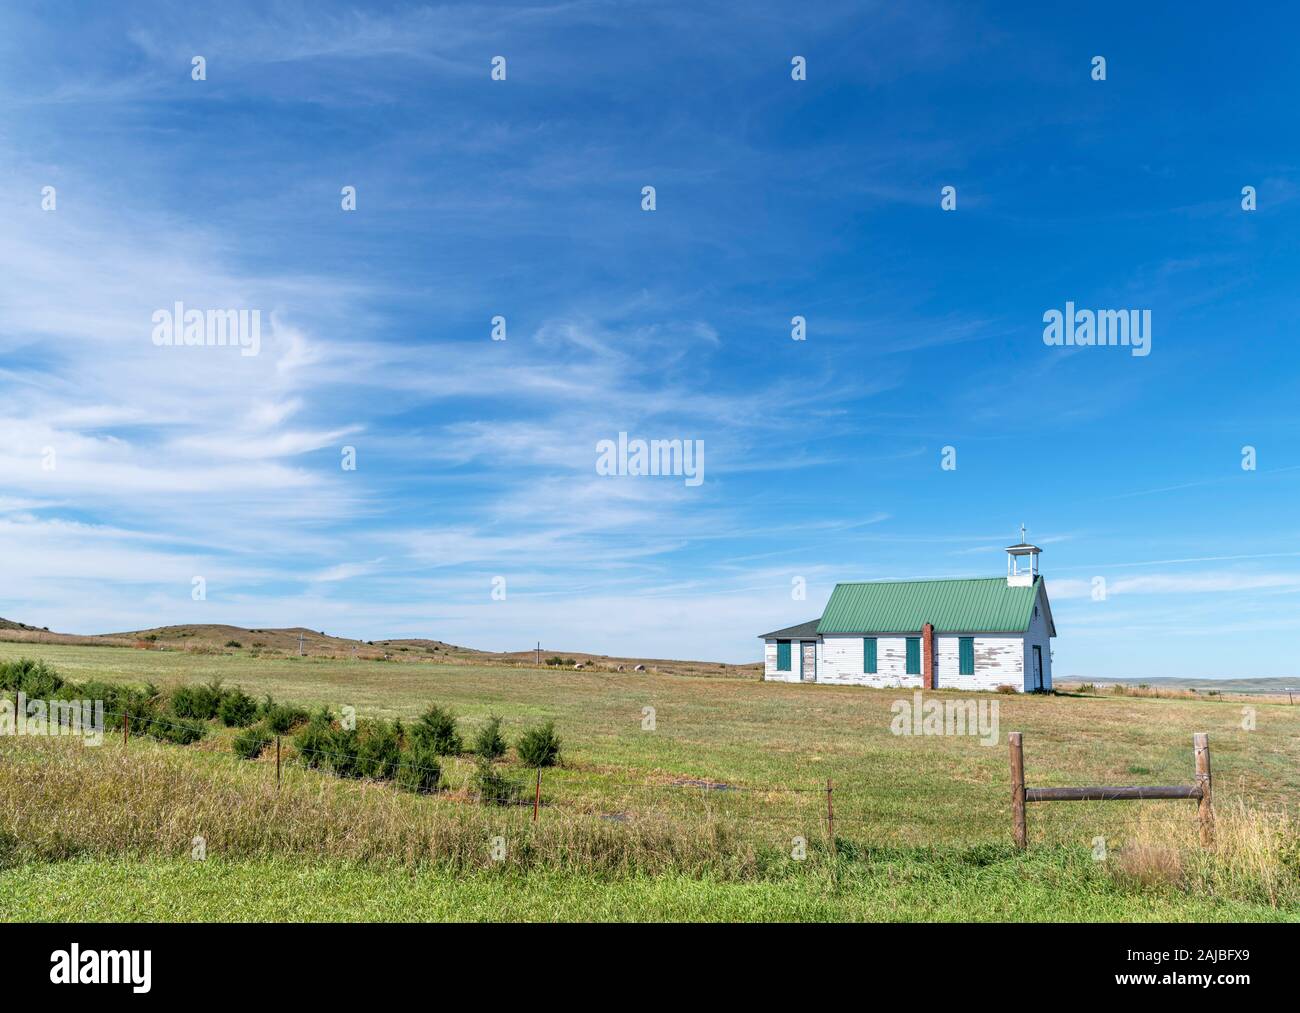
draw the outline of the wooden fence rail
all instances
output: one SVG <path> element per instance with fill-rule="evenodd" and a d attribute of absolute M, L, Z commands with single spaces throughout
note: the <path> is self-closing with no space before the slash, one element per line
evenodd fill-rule
<path fill-rule="evenodd" d="M 1111 786 L 1056 788 L 1025 788 L 1025 802 L 1134 800 L 1151 799 L 1201 799 L 1202 789 L 1196 785 L 1180 785 L 1176 786 Z"/>
<path fill-rule="evenodd" d="M 1013 732 L 1009 734 L 1012 801 L 1013 836 L 1016 847 L 1023 850 L 1027 847 L 1027 829 L 1026 804 L 1031 803 L 1074 801 L 1099 801 L 1164 799 L 1197 800 L 1201 845 L 1209 848 L 1213 843 L 1212 787 L 1208 733 L 1196 733 L 1193 737 L 1195 782 L 1190 785 L 1089 786 L 1085 787 L 1029 788 L 1025 783 L 1022 732 Z"/>

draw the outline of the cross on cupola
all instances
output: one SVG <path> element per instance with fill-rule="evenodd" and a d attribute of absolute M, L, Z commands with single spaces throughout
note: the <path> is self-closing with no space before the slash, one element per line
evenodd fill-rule
<path fill-rule="evenodd" d="M 1020 543 L 1006 547 L 1008 561 L 1007 582 L 1008 586 L 1032 586 L 1035 578 L 1039 575 L 1038 556 L 1042 549 L 1026 541 L 1026 528 L 1023 522 L 1020 526 Z"/>

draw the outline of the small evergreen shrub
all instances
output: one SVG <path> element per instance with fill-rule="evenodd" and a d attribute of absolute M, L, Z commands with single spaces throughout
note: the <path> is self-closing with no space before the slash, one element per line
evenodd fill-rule
<path fill-rule="evenodd" d="M 120 704 L 122 699 L 131 691 L 129 687 L 94 680 L 71 686 L 74 691 L 68 698 L 81 699 L 88 699 L 94 701 L 103 701 L 106 725 L 111 719 L 111 714 L 121 710 Z"/>
<path fill-rule="evenodd" d="M 264 718 L 270 730 L 279 734 L 284 734 L 309 720 L 309 713 L 304 709 L 290 705 L 278 705 L 265 713 Z"/>
<path fill-rule="evenodd" d="M 39 661 L 29 669 L 21 687 L 29 699 L 52 697 L 64 685 L 64 681 L 53 668 L 49 666 L 43 661 Z"/>
<path fill-rule="evenodd" d="M 307 723 L 300 728 L 294 738 L 294 745 L 306 765 L 313 768 L 324 766 L 332 747 L 333 730 L 332 725 L 332 716 L 325 708 L 312 715 Z"/>
<path fill-rule="evenodd" d="M 391 780 L 396 776 L 401 753 L 402 728 L 400 722 L 394 724 L 384 721 L 368 721 L 359 728 L 356 761 L 357 776 L 379 780 Z"/>
<path fill-rule="evenodd" d="M 456 718 L 448 711 L 435 704 L 429 707 L 412 728 L 411 733 L 412 741 L 424 749 L 430 750 L 439 755 L 457 755 L 463 751 L 462 740 L 457 730 Z"/>
<path fill-rule="evenodd" d="M 525 786 L 522 782 L 510 777 L 486 759 L 478 758 L 472 778 L 472 784 L 482 804 L 504 806 L 516 804 L 523 798 Z"/>
<path fill-rule="evenodd" d="M 473 750 L 476 755 L 487 760 L 492 760 L 504 756 L 507 747 L 505 741 L 500 732 L 501 718 L 496 716 L 490 716 L 483 726 L 478 731 L 474 741 Z"/>
<path fill-rule="evenodd" d="M 53 697 L 64 684 L 62 677 L 42 660 L 24 658 L 0 664 L 0 690 L 24 693 L 30 699 L 47 699 Z"/>
<path fill-rule="evenodd" d="M 344 778 L 353 778 L 361 776 L 358 756 L 360 745 L 360 735 L 356 727 L 351 729 L 339 727 L 330 730 L 325 748 L 324 763 L 336 776 Z"/>
<path fill-rule="evenodd" d="M 408 791 L 424 794 L 431 794 L 443 789 L 440 756 L 428 748 L 412 744 L 400 754 L 400 765 L 397 772 L 397 782 L 400 787 Z"/>
<path fill-rule="evenodd" d="M 308 721 L 310 716 L 306 709 L 293 705 L 276 703 L 269 693 L 258 706 L 258 717 L 266 723 L 270 731 L 279 734 L 286 734 L 296 727 Z"/>
<path fill-rule="evenodd" d="M 197 719 L 179 718 L 168 715 L 150 719 L 146 727 L 146 734 L 160 741 L 180 745 L 188 745 L 203 738 L 207 730 L 205 722 Z"/>
<path fill-rule="evenodd" d="M 198 685 L 183 685 L 174 690 L 171 696 L 171 710 L 177 717 L 198 720 L 210 720 L 216 717 L 222 699 L 225 694 L 218 679 L 206 684 Z"/>
<path fill-rule="evenodd" d="M 218 715 L 225 726 L 242 728 L 252 725 L 256 719 L 258 708 L 257 702 L 238 687 L 224 694 L 218 706 Z"/>
<path fill-rule="evenodd" d="M 537 768 L 554 766 L 558 762 L 561 741 L 555 732 L 553 721 L 544 725 L 535 727 L 525 731 L 516 745 L 516 750 L 521 761 L 528 767 Z"/>
<path fill-rule="evenodd" d="M 120 729 L 128 715 L 133 734 L 145 734 L 150 720 L 157 716 L 161 707 L 162 697 L 157 687 L 151 684 L 141 689 L 133 687 L 94 682 L 81 686 L 81 695 L 85 698 L 104 701 L 106 731 Z"/>
<path fill-rule="evenodd" d="M 172 712 L 178 716 L 186 718 L 193 717 L 195 713 L 203 709 L 202 687 L 184 685 L 176 688 L 171 694 L 169 701 Z"/>
<path fill-rule="evenodd" d="M 256 760 L 272 741 L 272 737 L 262 725 L 253 725 L 242 730 L 233 740 L 232 747 L 236 755 L 246 760 Z"/>

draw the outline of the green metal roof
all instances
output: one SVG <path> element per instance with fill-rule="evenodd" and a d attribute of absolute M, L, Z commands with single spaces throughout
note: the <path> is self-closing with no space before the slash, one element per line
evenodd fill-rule
<path fill-rule="evenodd" d="M 1035 577 L 1033 586 L 1009 587 L 1004 576 L 993 578 L 910 581 L 886 581 L 836 584 L 817 629 L 817 633 L 896 633 L 920 631 L 927 621 L 939 632 L 1022 632 L 1028 629 L 1043 577 Z"/>

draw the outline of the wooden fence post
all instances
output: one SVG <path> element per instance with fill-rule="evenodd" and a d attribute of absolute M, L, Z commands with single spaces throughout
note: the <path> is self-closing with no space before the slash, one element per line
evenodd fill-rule
<path fill-rule="evenodd" d="M 1009 737 L 1012 792 L 1012 810 L 1014 843 L 1017 849 L 1024 850 L 1027 846 L 1026 808 L 1024 770 L 1021 732 L 1010 732 Z"/>
<path fill-rule="evenodd" d="M 539 766 L 536 773 L 536 787 L 533 817 L 533 822 L 537 823 L 539 814 L 541 786 L 542 772 Z"/>
<path fill-rule="evenodd" d="M 1208 733 L 1194 733 L 1195 774 L 1197 786 L 1201 789 L 1198 810 L 1200 825 L 1200 840 L 1202 847 L 1212 847 L 1214 839 L 1214 821 L 1212 805 L 1212 790 L 1211 767 Z"/>
<path fill-rule="evenodd" d="M 124 746 L 127 744 L 129 736 L 129 726 L 130 716 L 129 712 L 124 712 L 123 717 L 124 717 L 123 728 L 123 742 Z"/>
<path fill-rule="evenodd" d="M 276 777 L 277 791 L 279 791 L 281 783 L 281 738 L 279 734 L 276 735 Z"/>

